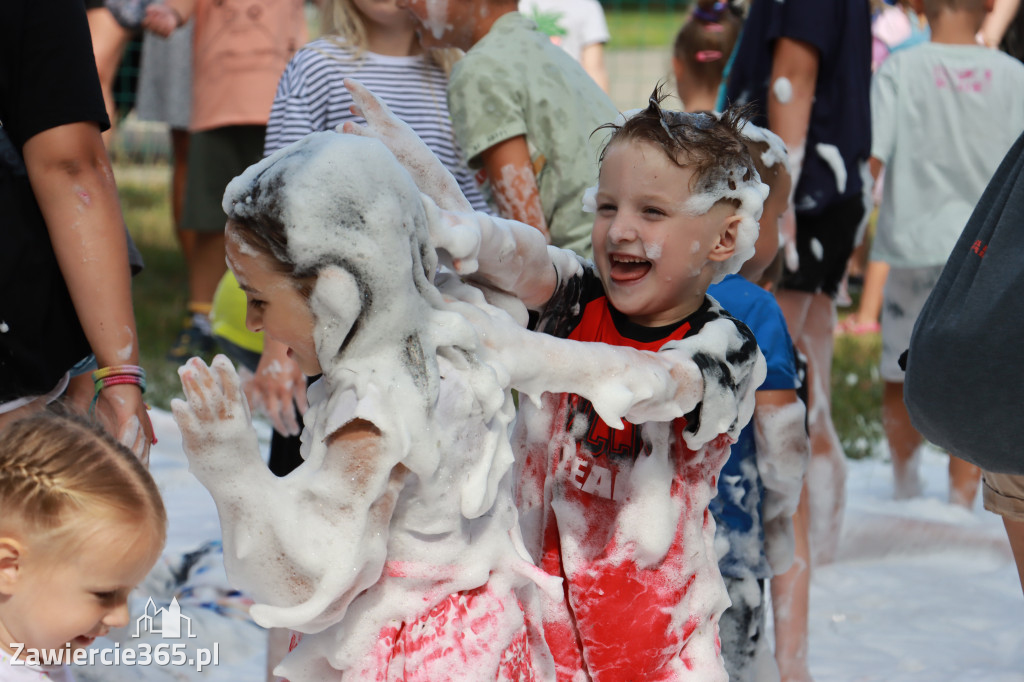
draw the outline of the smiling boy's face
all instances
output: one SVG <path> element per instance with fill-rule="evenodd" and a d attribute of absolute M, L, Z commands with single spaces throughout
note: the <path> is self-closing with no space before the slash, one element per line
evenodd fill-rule
<path fill-rule="evenodd" d="M 698 309 L 714 274 L 714 263 L 726 260 L 734 253 L 737 217 L 731 205 L 721 202 L 702 215 L 695 215 L 687 208 L 693 171 L 675 164 L 659 146 L 644 140 L 628 139 L 614 142 L 607 150 L 601 166 L 596 202 L 597 211 L 592 234 L 594 261 L 611 304 L 633 322 L 646 326 L 657 327 L 679 322 Z"/>

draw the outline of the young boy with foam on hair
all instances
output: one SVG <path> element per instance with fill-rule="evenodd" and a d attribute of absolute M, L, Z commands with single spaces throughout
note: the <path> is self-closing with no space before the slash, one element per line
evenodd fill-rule
<path fill-rule="evenodd" d="M 538 234 L 519 223 L 450 213 L 432 236 L 454 269 L 479 285 L 516 294 L 537 316 L 534 329 L 603 349 L 579 364 L 573 380 L 581 387 L 593 381 L 604 407 L 566 382 L 564 390 L 542 393 L 524 387 L 516 429 L 518 503 L 526 546 L 547 574 L 565 579 L 564 593 L 544 601 L 544 631 L 562 681 L 577 679 L 582 672 L 590 680 L 726 680 L 717 633 L 718 616 L 728 603 L 714 551 L 714 523 L 707 507 L 730 447 L 753 411 L 754 390 L 765 377 L 764 360 L 751 333 L 705 294 L 709 283 L 737 270 L 753 252 L 764 193 L 740 133 L 742 122 L 733 111 L 721 117 L 661 110 L 656 92 L 648 108 L 616 124 L 603 154 L 599 182 L 587 203 L 596 214 L 593 229 L 594 263 L 544 245 Z M 403 150 L 404 135 L 379 102 L 362 98 L 371 130 L 345 129 L 384 138 L 393 148 Z M 633 403 L 621 411 L 626 421 L 607 419 L 608 405 L 622 386 L 634 386 Z M 422 172 L 423 157 L 411 159 L 407 147 L 402 155 L 425 191 L 431 191 L 431 174 Z M 643 401 L 634 400 L 640 388 L 649 391 Z"/>
<path fill-rule="evenodd" d="M 467 53 L 453 68 L 448 87 L 448 101 L 454 132 L 471 168 L 479 169 L 502 216 L 537 227 L 551 243 L 587 256 L 590 252 L 590 220 L 581 209 L 582 193 L 596 181 L 598 155 L 601 139 L 590 132 L 615 118 L 617 110 L 607 95 L 572 57 L 556 46 L 532 22 L 517 11 L 517 0 L 402 0 L 423 25 L 421 38 L 425 46 L 438 45 L 460 48 Z"/>

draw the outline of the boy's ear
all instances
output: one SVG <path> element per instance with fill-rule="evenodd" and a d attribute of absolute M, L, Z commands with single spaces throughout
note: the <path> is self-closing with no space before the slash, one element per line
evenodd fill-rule
<path fill-rule="evenodd" d="M 722 262 L 732 257 L 735 253 L 739 224 L 742 220 L 740 216 L 733 214 L 725 219 L 716 244 L 712 248 L 708 256 L 708 259 L 715 262 Z"/>
<path fill-rule="evenodd" d="M 0 537 L 0 595 L 11 595 L 20 576 L 22 562 L 24 554 L 24 547 L 18 540 L 8 537 Z"/>

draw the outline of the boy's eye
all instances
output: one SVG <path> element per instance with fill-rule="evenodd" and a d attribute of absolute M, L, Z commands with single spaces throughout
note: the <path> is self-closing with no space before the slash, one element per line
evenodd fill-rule
<path fill-rule="evenodd" d="M 598 205 L 598 211 L 602 213 L 613 212 L 616 210 L 616 206 L 613 204 L 605 202 L 607 203 L 602 203 Z"/>
<path fill-rule="evenodd" d="M 661 209 L 656 207 L 651 206 L 644 209 L 644 213 L 648 215 L 664 216 L 668 214 Z"/>

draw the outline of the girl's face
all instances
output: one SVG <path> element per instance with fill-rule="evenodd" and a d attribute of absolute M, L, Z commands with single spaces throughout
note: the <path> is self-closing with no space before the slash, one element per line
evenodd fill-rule
<path fill-rule="evenodd" d="M 7 548 L 0 578 L 0 646 L 11 652 L 10 642 L 22 643 L 28 648 L 58 650 L 70 643 L 73 649 L 84 648 L 113 628 L 126 626 L 130 620 L 127 603 L 130 591 L 143 580 L 158 558 L 162 547 L 159 534 L 142 525 L 115 522 L 104 524 L 86 535 L 85 539 L 67 543 L 68 547 L 56 547 L 40 542 L 22 544 L 16 567 L 11 562 Z"/>
<path fill-rule="evenodd" d="M 264 332 L 265 336 L 287 346 L 289 355 L 307 377 L 320 374 L 321 370 L 313 338 L 314 320 L 308 300 L 298 289 L 294 279 L 277 269 L 275 260 L 249 245 L 240 237 L 240 225 L 228 220 L 225 244 L 227 261 L 247 299 L 246 327 L 253 332 Z"/>

